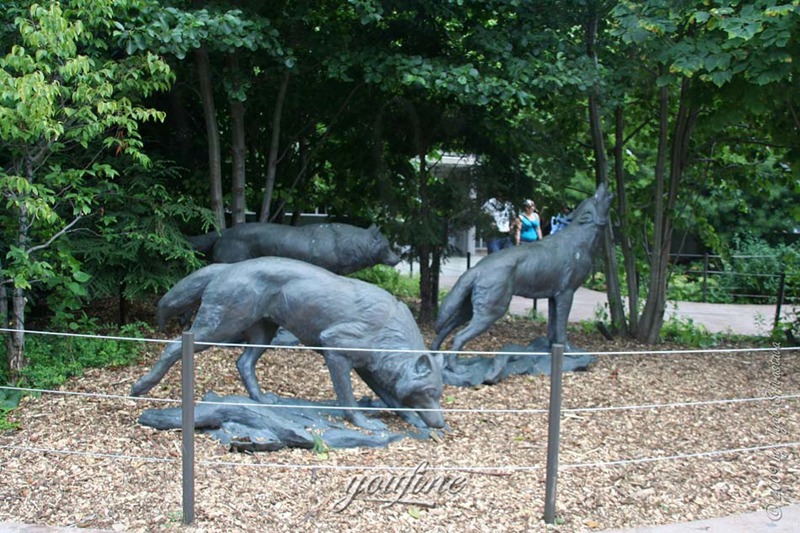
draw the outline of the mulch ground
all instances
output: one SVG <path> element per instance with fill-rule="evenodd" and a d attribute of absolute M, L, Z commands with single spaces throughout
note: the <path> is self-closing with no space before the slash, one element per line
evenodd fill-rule
<path fill-rule="evenodd" d="M 662 458 L 797 441 L 800 416 L 797 399 L 615 411 L 569 412 L 563 414 L 556 526 L 543 523 L 547 437 L 547 414 L 509 412 L 548 408 L 549 378 L 545 376 L 514 376 L 498 385 L 469 388 L 445 387 L 443 401 L 450 430 L 437 440 L 406 439 L 381 449 L 330 450 L 324 453 L 295 449 L 253 455 L 234 453 L 204 434 L 196 435 L 196 519 L 191 531 L 594 531 L 612 528 L 679 522 L 759 510 L 798 497 L 798 449 L 790 448 L 627 463 L 642 458 Z M 165 405 L 143 400 L 47 394 L 26 398 L 12 417 L 20 428 L 0 434 L 0 521 L 149 532 L 181 530 L 181 433 L 144 428 L 136 422 L 143 409 Z M 588 372 L 565 374 L 563 409 L 673 403 L 800 393 L 800 359 L 797 352 L 747 351 L 648 355 L 601 355 Z M 310 399 L 330 399 L 335 396 L 322 358 L 308 351 L 284 349 L 267 352 L 258 366 L 263 390 Z M 156 359 L 161 346 L 152 344 L 142 365 L 115 369 L 96 369 L 68 382 L 62 390 L 125 396 Z M 197 356 L 197 393 L 245 394 L 235 369 L 236 350 L 213 348 Z M 545 333 L 544 323 L 507 317 L 466 348 L 491 351 L 511 342 L 522 344 Z M 590 351 L 624 351 L 652 349 L 623 340 L 607 341 L 598 334 L 572 329 L 569 340 Z M 396 492 L 379 492 L 394 480 L 394 488 L 420 466 L 429 492 L 407 493 L 402 504 L 377 501 L 397 498 Z M 180 398 L 179 364 L 150 395 L 156 398 Z M 405 428 L 396 416 L 387 413 L 379 416 L 395 430 Z M 358 485 L 363 489 L 343 511 L 342 504 Z M 354 377 L 357 396 L 369 391 Z M 367 470 L 363 467 L 387 467 L 395 470 Z"/>

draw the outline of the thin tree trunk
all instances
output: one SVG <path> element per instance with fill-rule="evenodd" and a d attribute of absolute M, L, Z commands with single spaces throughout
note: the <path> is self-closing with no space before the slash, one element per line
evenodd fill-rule
<path fill-rule="evenodd" d="M 259 217 L 259 222 L 267 222 L 270 217 L 270 210 L 277 171 L 279 144 L 280 146 L 280 136 L 282 113 L 290 77 L 287 71 L 282 81 L 278 93 L 273 114 L 272 127 L 272 134 L 268 159 L 268 165 L 262 204 Z"/>
<path fill-rule="evenodd" d="M 615 143 L 614 148 L 616 192 L 617 196 L 617 210 L 620 223 L 619 231 L 622 251 L 624 260 L 628 293 L 628 327 L 631 332 L 636 330 L 639 319 L 638 274 L 633 246 L 631 240 L 631 231 L 627 214 L 628 213 L 627 196 L 624 176 L 623 153 L 625 141 L 624 136 L 624 109 L 619 105 L 615 111 Z"/>
<path fill-rule="evenodd" d="M 9 280 L 5 279 L 0 279 L 0 328 L 9 328 L 9 306 L 8 293 L 6 286 Z M 0 375 L 10 376 L 10 358 L 6 355 L 0 359 Z M 11 352 L 7 349 L 11 346 L 10 341 L 10 337 L 6 339 L 7 354 Z M 0 271 L 2 268 L 2 261 L 0 261 Z"/>
<path fill-rule="evenodd" d="M 233 225 L 244 223 L 246 219 L 246 150 L 245 127 L 245 109 L 243 101 L 231 97 L 229 103 L 231 118 L 232 140 L 232 200 L 231 204 Z M 233 53 L 228 55 L 229 68 L 234 79 L 239 68 L 237 55 Z"/>
<path fill-rule="evenodd" d="M 435 305 L 433 299 L 434 274 L 431 245 L 427 242 L 422 242 L 419 247 L 420 263 L 420 313 L 419 320 L 423 323 L 430 323 L 435 317 Z M 420 203 L 421 204 L 419 218 L 425 224 L 429 223 L 429 203 L 427 181 L 427 169 L 426 150 L 419 144 L 419 151 L 420 167 L 418 171 Z M 418 121 L 412 119 L 415 125 L 416 133 L 420 135 Z"/>
<path fill-rule="evenodd" d="M 207 135 L 209 175 L 211 206 L 218 229 L 222 230 L 226 228 L 222 188 L 222 182 L 220 136 L 218 126 L 211 79 L 211 72 L 208 51 L 204 45 L 195 50 L 195 59 L 199 82 Z"/>
<path fill-rule="evenodd" d="M 642 342 L 653 343 L 657 341 L 663 321 L 666 298 L 666 270 L 668 266 L 668 259 L 669 243 L 665 238 L 665 225 L 669 220 L 665 217 L 664 200 L 664 191 L 668 142 L 669 102 L 669 87 L 665 86 L 659 89 L 659 137 L 655 170 L 654 223 L 654 231 L 652 245 L 650 251 L 650 269 L 647 299 L 643 311 L 635 336 Z"/>
<path fill-rule="evenodd" d="M 12 381 L 16 381 L 27 364 L 25 353 L 25 295 L 23 289 L 18 287 L 13 287 L 11 294 L 11 304 L 10 329 L 14 330 L 9 334 L 7 346 L 10 374 Z M 28 211 L 26 205 L 22 203 L 19 209 L 17 233 L 17 246 L 24 251 L 28 250 Z M 29 182 L 32 182 L 33 172 L 29 161 L 27 172 Z"/>
<path fill-rule="evenodd" d="M 612 326 L 615 330 L 627 330 L 624 309 L 622 302 L 612 224 L 608 223 L 605 228 L 603 241 L 607 295 L 610 311 Z M 588 106 L 590 131 L 595 158 L 595 172 L 597 184 L 608 184 L 608 166 L 603 128 L 600 112 L 598 89 L 596 85 L 590 89 Z M 589 17 L 586 28 L 587 32 L 587 54 L 597 66 L 597 58 L 595 47 L 599 14 L 594 3 L 589 5 Z"/>
<path fill-rule="evenodd" d="M 689 80 L 685 80 L 682 84 L 678 111 L 671 143 L 670 158 L 669 182 L 665 183 L 667 151 L 668 107 L 667 87 L 661 89 L 660 134 L 658 157 L 656 169 L 655 230 L 650 264 L 651 271 L 648 295 L 637 336 L 641 340 L 651 344 L 657 342 L 663 325 L 669 272 L 669 256 L 673 227 L 673 215 L 677 200 L 678 187 L 686 164 L 690 139 L 699 111 L 687 106 Z"/>

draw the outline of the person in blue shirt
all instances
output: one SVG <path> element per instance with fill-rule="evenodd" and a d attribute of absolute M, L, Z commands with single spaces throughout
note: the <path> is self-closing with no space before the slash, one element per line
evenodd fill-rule
<path fill-rule="evenodd" d="M 536 212 L 534 200 L 526 199 L 523 203 L 523 211 L 518 218 L 517 231 L 514 241 L 516 245 L 528 242 L 533 242 L 542 239 L 541 223 L 539 215 Z"/>
<path fill-rule="evenodd" d="M 571 213 L 567 207 L 565 206 L 559 214 L 551 218 L 551 227 L 550 234 L 552 235 L 562 230 L 570 224 L 572 218 Z"/>

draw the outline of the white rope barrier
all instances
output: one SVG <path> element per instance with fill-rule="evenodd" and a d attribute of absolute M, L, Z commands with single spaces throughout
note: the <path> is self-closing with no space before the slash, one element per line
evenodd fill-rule
<path fill-rule="evenodd" d="M 606 406 L 571 408 L 562 409 L 562 413 L 583 413 L 634 410 L 648 410 L 666 408 L 699 407 L 703 406 L 748 403 L 767 401 L 790 400 L 800 399 L 800 393 L 786 395 L 694 401 L 618 406 Z M 440 411 L 450 413 L 483 413 L 506 414 L 546 414 L 548 409 L 514 409 L 492 408 L 450 408 L 444 407 L 440 409 L 373 407 L 355 406 L 347 409 L 369 411 L 408 411 L 412 412 L 429 411 Z M 0 386 L 0 390 L 82 397 L 105 399 L 115 399 L 180 404 L 181 400 L 149 397 L 140 397 L 95 393 Z M 220 402 L 199 400 L 195 405 L 218 405 L 230 407 L 246 407 L 251 408 L 329 410 L 342 410 L 343 407 L 336 405 L 303 405 L 260 403 Z"/>
<path fill-rule="evenodd" d="M 745 353 L 750 352 L 800 351 L 800 347 L 782 346 L 765 347 L 714 349 L 710 348 L 696 349 L 621 351 L 583 352 L 565 352 L 565 355 L 583 355 L 606 356 L 633 355 L 669 355 L 710 353 L 715 354 Z M 366 348 L 348 347 L 347 351 L 358 352 L 365 351 L 377 353 L 402 353 L 415 354 L 436 353 L 456 355 L 488 355 L 529 356 L 550 355 L 550 352 L 481 351 L 469 350 L 458 351 Z M 26 334 L 101 339 L 162 344 L 179 343 L 181 339 L 162 339 L 96 335 L 61 332 L 53 332 L 34 330 L 22 330 Z M 196 341 L 195 345 L 206 346 L 215 346 L 223 348 L 240 348 L 255 347 L 267 349 L 284 349 L 318 351 L 334 350 L 343 348 L 320 346 L 305 346 L 301 345 L 291 346 L 268 344 L 218 343 L 207 343 Z M 7 328 L 0 328 L 0 332 L 18 332 L 19 330 Z"/>
<path fill-rule="evenodd" d="M 682 460 L 800 446 L 800 441 L 759 446 L 664 456 L 579 463 L 560 465 L 560 469 L 612 467 L 665 461 Z M 564 409 L 563 413 L 577 413 L 695 407 L 796 399 L 800 398 L 800 393 L 777 396 L 724 399 L 621 406 L 605 406 Z M 281 468 L 290 469 L 323 470 L 408 470 L 408 466 L 368 466 L 283 464 L 271 462 L 247 463 L 223 461 L 197 461 L 198 465 L 213 467 L 221 466 Z M 105 459 L 168 463 L 178 463 L 180 459 L 78 451 L 8 445 L 0 445 L 0 450 L 14 450 L 32 453 L 44 453 L 77 456 L 84 456 Z M 774 346 L 766 348 L 704 349 L 647 351 L 593 352 L 588 355 L 663 355 L 717 353 L 722 354 L 756 352 L 797 351 L 797 347 Z M 1 390 L 107 399 L 147 401 L 180 404 L 180 400 L 72 391 L 67 391 L 0 386 Z M 473 472 L 513 472 L 541 470 L 545 465 L 526 466 L 474 466 L 460 467 L 450 466 L 430 467 L 429 470 Z M 181 340 L 171 340 L 34 331 L 27 330 L 28 334 L 89 338 L 152 343 L 175 343 Z M 548 413 L 547 409 L 481 409 L 442 408 L 442 412 L 467 413 L 540 414 Z M 321 351 L 329 348 L 325 347 L 267 345 L 252 345 L 233 343 L 213 344 L 222 347 L 239 347 L 256 346 L 268 349 L 295 349 Z M 512 352 L 460 351 L 440 353 L 471 355 L 549 355 L 549 352 Z M 329 410 L 341 410 L 339 406 L 261 404 L 267 408 L 283 408 Z M 427 409 L 375 407 L 357 407 L 353 409 L 368 411 L 423 411 Z M 432 353 L 426 350 L 396 350 L 361 348 L 347 348 L 352 351 L 423 353 Z M 255 407 L 249 403 L 201 402 L 197 404 Z M 11 332 L 19 330 L 0 328 L 0 332 Z"/>

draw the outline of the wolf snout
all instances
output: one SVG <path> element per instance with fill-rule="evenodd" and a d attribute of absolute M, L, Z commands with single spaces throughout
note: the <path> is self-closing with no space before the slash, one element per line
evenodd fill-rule
<path fill-rule="evenodd" d="M 396 266 L 401 261 L 401 257 L 392 251 L 391 250 L 387 250 L 382 260 L 382 263 L 388 266 Z"/>
<path fill-rule="evenodd" d="M 439 410 L 431 410 L 419 411 L 417 412 L 420 417 L 425 422 L 427 426 L 434 428 L 441 428 L 445 427 L 445 420 L 441 410 L 438 406 L 435 408 Z"/>

